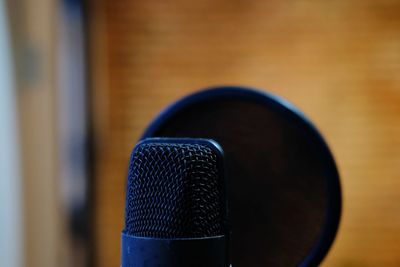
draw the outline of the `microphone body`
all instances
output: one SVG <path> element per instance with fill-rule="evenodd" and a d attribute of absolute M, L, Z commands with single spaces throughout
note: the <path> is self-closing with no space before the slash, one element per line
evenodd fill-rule
<path fill-rule="evenodd" d="M 224 267 L 228 266 L 226 259 L 226 241 L 224 236 L 201 238 L 171 239 L 163 239 L 136 237 L 122 234 L 122 267 L 154 267 L 158 266 L 163 267 Z"/>
<path fill-rule="evenodd" d="M 220 146 L 212 140 L 200 139 L 150 138 L 140 142 L 134 149 L 132 153 L 129 167 L 125 214 L 125 227 L 122 233 L 122 248 L 121 267 L 225 267 L 229 266 L 229 241 L 230 231 L 228 225 L 226 187 L 223 172 L 223 152 Z"/>

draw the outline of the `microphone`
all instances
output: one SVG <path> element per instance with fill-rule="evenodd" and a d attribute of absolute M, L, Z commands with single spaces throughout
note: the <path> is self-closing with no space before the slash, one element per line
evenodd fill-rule
<path fill-rule="evenodd" d="M 229 254 L 229 241 L 230 231 L 228 225 L 226 186 L 223 171 L 223 150 L 215 141 L 207 139 L 175 138 L 148 138 L 138 143 L 132 152 L 129 166 L 126 196 L 125 219 L 125 227 L 122 233 L 122 248 L 121 267 L 226 267 L 230 265 Z"/>

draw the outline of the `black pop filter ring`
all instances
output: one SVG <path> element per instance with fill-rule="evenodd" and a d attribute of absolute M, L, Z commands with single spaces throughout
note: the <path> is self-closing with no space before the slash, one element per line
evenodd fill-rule
<path fill-rule="evenodd" d="M 341 195 L 338 171 L 330 150 L 319 132 L 307 118 L 296 108 L 285 100 L 271 94 L 256 90 L 238 87 L 222 87 L 200 91 L 188 96 L 176 102 L 162 112 L 149 126 L 142 137 L 176 137 L 207 138 L 214 139 L 222 145 L 227 158 L 226 166 L 230 189 L 231 224 L 233 233 L 232 244 L 233 267 L 262 266 L 317 266 L 326 255 L 334 240 L 339 224 L 341 209 Z"/>

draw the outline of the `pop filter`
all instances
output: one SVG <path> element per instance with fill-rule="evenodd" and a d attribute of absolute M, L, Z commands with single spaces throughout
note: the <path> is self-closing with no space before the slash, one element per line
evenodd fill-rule
<path fill-rule="evenodd" d="M 215 139 L 223 148 L 225 153 L 225 172 L 228 183 L 230 215 L 232 230 L 231 253 L 233 267 L 264 266 L 284 267 L 295 266 L 317 266 L 327 253 L 335 237 L 340 218 L 341 200 L 339 177 L 334 160 L 327 145 L 316 129 L 304 115 L 284 100 L 268 93 L 236 87 L 223 87 L 203 91 L 193 94 L 178 101 L 163 112 L 151 123 L 142 138 L 153 137 L 182 137 Z"/>

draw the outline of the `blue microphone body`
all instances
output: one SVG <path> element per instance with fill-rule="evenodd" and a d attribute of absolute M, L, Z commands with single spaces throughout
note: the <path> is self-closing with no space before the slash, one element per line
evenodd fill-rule
<path fill-rule="evenodd" d="M 137 144 L 132 153 L 129 167 L 126 197 L 125 220 L 125 227 L 122 233 L 122 246 L 121 267 L 128 267 L 226 267 L 230 265 L 229 254 L 229 241 L 230 231 L 228 225 L 228 213 L 225 181 L 223 171 L 223 152 L 221 148 L 215 141 L 206 139 L 172 138 L 148 138 Z"/>
<path fill-rule="evenodd" d="M 220 236 L 204 238 L 170 239 L 163 239 L 136 237 L 122 234 L 122 267 L 179 267 L 183 266 L 192 267 L 224 267 L 228 266 L 226 256 L 226 241 L 224 236 Z"/>

